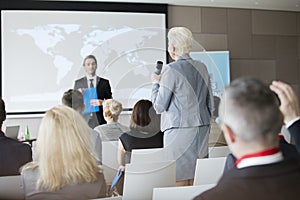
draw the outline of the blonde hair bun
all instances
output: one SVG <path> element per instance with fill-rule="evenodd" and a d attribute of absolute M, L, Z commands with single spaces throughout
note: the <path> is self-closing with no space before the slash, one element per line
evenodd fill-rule
<path fill-rule="evenodd" d="M 108 116 L 115 119 L 116 118 L 119 116 L 122 111 L 123 107 L 122 109 L 122 104 L 118 101 L 113 99 L 110 99 L 103 101 L 103 110 L 107 116 Z"/>

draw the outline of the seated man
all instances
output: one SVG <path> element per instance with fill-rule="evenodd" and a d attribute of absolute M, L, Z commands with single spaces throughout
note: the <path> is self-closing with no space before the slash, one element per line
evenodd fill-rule
<path fill-rule="evenodd" d="M 31 147 L 27 144 L 22 143 L 16 140 L 6 137 L 4 132 L 1 131 L 2 129 L 2 125 L 6 118 L 6 114 L 5 105 L 4 101 L 0 98 L 0 163 L 0 176 L 4 176 L 19 175 L 20 171 L 19 172 L 20 167 L 29 162 L 32 161 L 32 152 Z"/>
<path fill-rule="evenodd" d="M 70 89 L 64 93 L 62 99 L 62 104 L 72 108 L 81 114 L 84 110 L 85 108 L 83 96 L 78 90 Z M 98 163 L 98 164 L 102 164 L 102 142 L 98 132 L 90 128 L 91 137 L 94 150 L 93 154 L 96 159 Z"/>
<path fill-rule="evenodd" d="M 286 127 L 289 131 L 292 137 L 295 141 L 297 150 L 300 155 L 300 115 L 299 108 L 298 104 L 299 104 L 297 96 L 293 90 L 289 85 L 279 81 L 273 81 L 271 85 L 270 84 L 270 89 L 274 91 L 278 96 L 281 102 L 280 109 L 283 114 L 284 118 L 284 122 Z"/>
<path fill-rule="evenodd" d="M 274 200 L 289 199 L 297 199 L 300 182 L 300 162 L 299 157 L 284 160 L 281 150 L 279 148 L 279 140 L 278 135 L 283 124 L 283 116 L 279 108 L 279 103 L 274 93 L 264 83 L 252 78 L 244 78 L 233 81 L 225 90 L 219 109 L 220 118 L 222 122 L 222 128 L 226 140 L 231 151 L 236 158 L 235 168 L 225 172 L 215 187 L 197 196 L 195 200 L 205 199 L 207 200 L 211 199 L 250 200 L 261 200 L 270 199 Z"/>
<path fill-rule="evenodd" d="M 270 89 L 274 91 L 278 96 L 281 103 L 279 107 L 283 115 L 285 125 L 288 130 L 297 143 L 296 144 L 296 148 L 294 145 L 287 142 L 282 135 L 279 135 L 279 147 L 282 152 L 284 159 L 289 159 L 293 157 L 299 157 L 300 149 L 300 116 L 298 104 L 298 99 L 295 93 L 291 87 L 287 84 L 280 81 L 273 81 L 271 85 L 270 84 Z M 234 163 L 236 162 L 236 158 L 230 153 L 227 157 L 224 171 L 229 170 L 234 167 Z"/>

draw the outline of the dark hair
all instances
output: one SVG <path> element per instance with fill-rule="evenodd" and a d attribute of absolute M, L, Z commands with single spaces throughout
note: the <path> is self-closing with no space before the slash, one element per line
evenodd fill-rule
<path fill-rule="evenodd" d="M 95 56 L 93 55 L 89 55 L 85 57 L 83 61 L 83 66 L 84 66 L 87 59 L 94 59 L 96 63 L 97 66 L 97 60 Z"/>
<path fill-rule="evenodd" d="M 2 98 L 0 98 L 0 125 L 2 126 L 4 120 L 5 122 L 6 116 L 5 104 Z"/>
<path fill-rule="evenodd" d="M 148 100 L 139 100 L 134 106 L 131 116 L 131 122 L 130 126 L 131 128 L 135 128 L 136 125 L 143 127 L 149 125 L 149 124 L 151 121 L 150 114 L 149 116 L 149 111 L 152 106 L 152 102 Z"/>
<path fill-rule="evenodd" d="M 72 89 L 67 90 L 69 91 L 64 92 L 62 99 L 62 104 L 63 104 L 74 109 L 80 112 L 84 105 L 84 101 L 83 96 L 78 90 Z"/>

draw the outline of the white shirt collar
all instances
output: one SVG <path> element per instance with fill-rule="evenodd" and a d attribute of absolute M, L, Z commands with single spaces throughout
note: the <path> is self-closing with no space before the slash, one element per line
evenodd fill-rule
<path fill-rule="evenodd" d="M 93 80 L 94 87 L 96 87 L 97 83 L 97 76 L 96 75 L 92 77 L 88 75 L 86 75 L 88 87 L 90 87 L 90 79 L 94 79 Z"/>
<path fill-rule="evenodd" d="M 288 128 L 292 125 L 297 121 L 300 120 L 300 117 L 298 117 L 286 123 L 285 127 Z"/>
<path fill-rule="evenodd" d="M 237 164 L 237 168 L 241 168 L 253 166 L 262 165 L 270 164 L 282 161 L 283 160 L 283 156 L 281 152 L 280 152 L 270 155 L 255 157 L 247 158 L 243 159 Z"/>

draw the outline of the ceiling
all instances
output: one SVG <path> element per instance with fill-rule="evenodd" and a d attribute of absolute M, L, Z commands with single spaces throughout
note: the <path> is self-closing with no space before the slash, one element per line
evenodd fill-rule
<path fill-rule="evenodd" d="M 300 0 L 76 0 L 79 1 L 84 1 L 107 2 L 123 2 L 146 3 L 163 3 L 171 5 L 190 6 L 216 7 L 236 8 L 257 9 L 273 10 L 292 11 L 296 11 L 300 12 Z M 69 0 L 65 0 L 63 1 L 67 1 Z"/>

